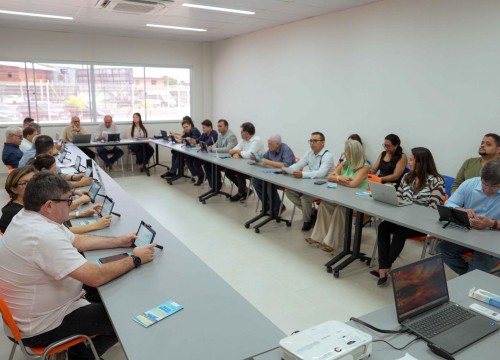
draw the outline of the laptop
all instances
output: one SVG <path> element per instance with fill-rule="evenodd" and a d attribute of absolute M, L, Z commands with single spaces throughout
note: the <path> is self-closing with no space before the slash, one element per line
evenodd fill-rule
<path fill-rule="evenodd" d="M 120 133 L 106 133 L 105 136 L 105 141 L 110 142 L 120 142 Z"/>
<path fill-rule="evenodd" d="M 402 200 L 397 196 L 397 192 L 395 187 L 391 185 L 386 185 L 374 182 L 370 182 L 371 195 L 375 200 L 396 206 L 405 206 L 414 204 L 412 201 L 406 201 Z"/>
<path fill-rule="evenodd" d="M 91 134 L 74 134 L 73 137 L 73 141 L 72 139 L 73 144 L 77 144 L 90 143 L 91 141 Z"/>
<path fill-rule="evenodd" d="M 434 344 L 451 354 L 453 354 L 477 341 L 491 333 L 495 332 L 499 327 L 496 322 L 448 300 L 449 296 L 443 263 L 440 255 L 418 261 L 391 271 L 395 302 L 398 322 L 412 333 L 423 338 L 426 342 Z M 442 314 L 452 312 L 453 317 L 442 320 Z M 434 320 L 433 324 L 426 323 Z"/>

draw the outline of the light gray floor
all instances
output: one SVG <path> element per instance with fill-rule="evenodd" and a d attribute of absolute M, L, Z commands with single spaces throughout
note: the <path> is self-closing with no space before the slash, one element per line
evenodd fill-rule
<path fill-rule="evenodd" d="M 369 269 L 366 264 L 357 261 L 341 272 L 339 280 L 325 271 L 324 265 L 332 256 L 307 244 L 304 240 L 310 233 L 301 232 L 301 215 L 298 209 L 291 229 L 283 224 L 271 223 L 262 228 L 259 235 L 252 230 L 244 228 L 243 223 L 255 215 L 256 197 L 251 197 L 246 208 L 244 204 L 230 202 L 224 197 L 211 198 L 205 206 L 198 202 L 197 196 L 208 190 L 208 183 L 196 188 L 188 179 L 177 180 L 172 187 L 159 177 L 164 168 L 158 168 L 148 177 L 140 173 L 122 175 L 118 170 L 111 173 L 117 182 L 134 197 L 169 230 L 253 305 L 287 334 L 332 319 L 346 321 L 352 316 L 358 316 L 393 303 L 392 287 L 379 288 L 376 284 L 376 278 L 368 274 Z M 394 267 L 419 259 L 422 244 L 408 240 L 405 248 Z M 363 232 L 362 250 L 370 254 L 375 240 L 375 230 L 367 226 Z M 120 347 L 116 345 L 104 355 L 105 360 L 126 359 Z M 6 359 L 11 346 L 5 337 L 0 338 L 0 359 Z M 291 217 L 292 203 L 286 202 L 285 217 Z M 23 359 L 19 350 L 14 359 Z M 225 186 L 228 192 L 230 187 L 227 182 Z M 115 210 L 120 212 L 118 202 Z M 167 252 L 169 243 L 164 243 Z M 448 273 L 450 279 L 453 275 Z"/>

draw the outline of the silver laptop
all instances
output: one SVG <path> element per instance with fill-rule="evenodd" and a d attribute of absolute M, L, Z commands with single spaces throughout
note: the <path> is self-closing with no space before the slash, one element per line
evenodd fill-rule
<path fill-rule="evenodd" d="M 447 352 L 453 354 L 486 336 L 498 330 L 499 326 L 496 322 L 448 300 L 449 296 L 444 268 L 440 255 L 418 261 L 391 271 L 397 317 L 400 324 L 414 334 L 421 337 L 427 342 L 436 345 Z"/>
<path fill-rule="evenodd" d="M 404 206 L 411 205 L 414 203 L 411 201 L 405 201 L 399 198 L 397 194 L 396 188 L 392 185 L 386 185 L 374 182 L 370 182 L 371 195 L 375 200 L 396 206 Z"/>
<path fill-rule="evenodd" d="M 91 141 L 91 134 L 73 134 L 72 142 L 75 144 L 79 144 L 90 143 Z"/>

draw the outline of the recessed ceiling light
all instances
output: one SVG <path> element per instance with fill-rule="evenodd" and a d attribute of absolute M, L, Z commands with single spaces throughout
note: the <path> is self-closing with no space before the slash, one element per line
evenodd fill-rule
<path fill-rule="evenodd" d="M 181 6 L 210 10 L 235 13 L 241 14 L 252 15 L 256 14 L 254 13 L 256 12 L 241 10 L 226 8 L 210 6 L 185 3 Z"/>
<path fill-rule="evenodd" d="M 204 29 L 196 28 L 182 27 L 172 26 L 153 24 L 146 24 L 146 26 L 151 27 L 164 28 L 168 29 L 181 30 L 192 31 L 205 32 L 208 30 Z"/>
<path fill-rule="evenodd" d="M 73 20 L 74 18 L 73 17 L 61 16 L 44 14 L 34 13 L 20 12 L 14 11 L 0 10 L 0 13 L 5 14 L 14 15 L 27 16 L 36 17 L 49 18 L 56 19 L 69 20 Z"/>

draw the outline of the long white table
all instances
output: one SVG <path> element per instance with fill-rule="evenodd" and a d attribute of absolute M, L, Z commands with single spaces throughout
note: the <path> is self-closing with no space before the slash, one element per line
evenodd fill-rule
<path fill-rule="evenodd" d="M 157 233 L 155 241 L 164 246 L 164 251 L 156 250 L 156 257 L 153 262 L 146 264 L 103 286 L 98 289 L 123 348 L 128 359 L 174 359 L 178 360 L 207 359 L 244 359 L 274 347 L 285 334 L 273 324 L 232 288 L 167 230 L 168 224 L 160 224 L 101 169 L 99 175 L 105 187 L 106 194 L 116 202 L 114 210 L 121 214 L 121 218 L 114 218 L 110 227 L 97 232 L 102 235 L 114 235 L 137 231 L 141 219 L 151 225 Z M 172 300 L 184 306 L 183 310 L 148 328 L 144 328 L 131 320 L 133 317 L 168 300 Z M 124 252 L 131 249 L 112 249 L 86 252 L 87 260 L 94 261 L 101 257 Z M 79 150 L 71 151 L 76 154 Z"/>

